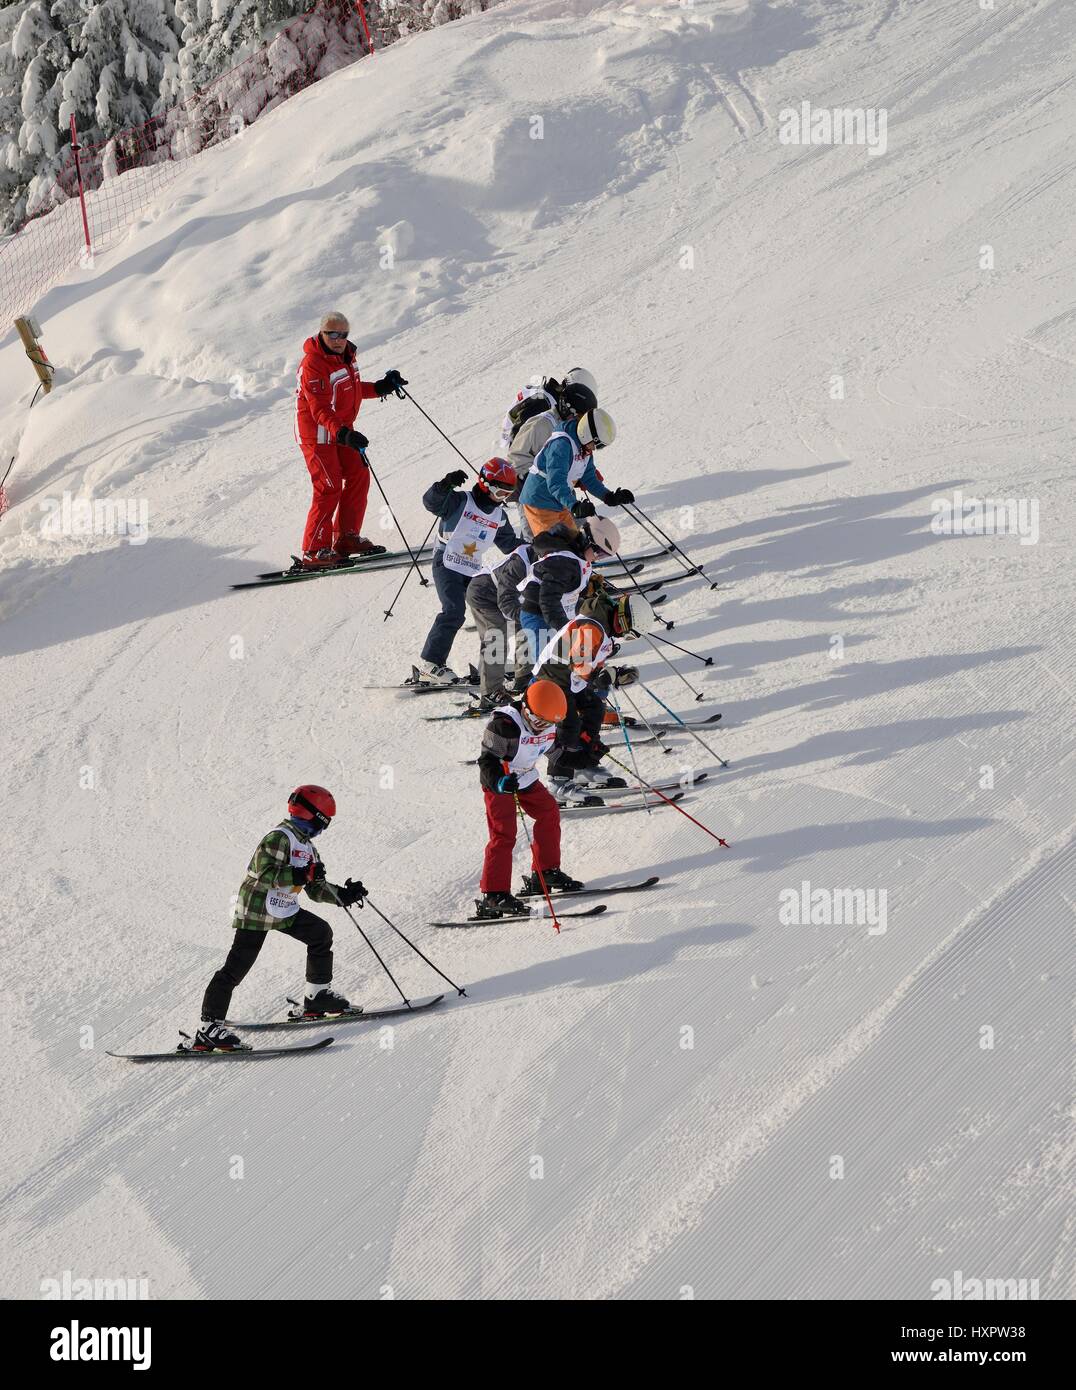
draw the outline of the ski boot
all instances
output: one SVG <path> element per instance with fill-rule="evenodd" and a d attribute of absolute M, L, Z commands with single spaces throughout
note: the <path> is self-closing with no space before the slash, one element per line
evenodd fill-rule
<path fill-rule="evenodd" d="M 192 1042 L 181 1044 L 176 1050 L 204 1053 L 252 1050 L 240 1037 L 219 1021 L 203 1021 Z"/>
<path fill-rule="evenodd" d="M 516 898 L 509 892 L 488 892 L 480 899 L 475 900 L 476 915 L 479 920 L 496 920 L 511 916 L 527 916 L 529 912 L 527 905 Z"/>
<path fill-rule="evenodd" d="M 335 548 L 336 554 L 345 559 L 355 556 L 367 557 L 386 553 L 386 547 L 378 545 L 355 533 L 350 533 L 340 538 Z"/>
<path fill-rule="evenodd" d="M 304 552 L 299 568 L 305 571 L 317 571 L 335 568 L 347 563 L 346 559 L 330 548 L 324 548 L 316 552 Z"/>
<path fill-rule="evenodd" d="M 595 790 L 604 789 L 622 789 L 628 787 L 625 779 L 607 772 L 599 766 L 588 766 L 576 770 L 574 779 L 576 783 Z"/>
<path fill-rule="evenodd" d="M 423 663 L 423 668 L 418 672 L 420 684 L 431 685 L 442 685 L 447 686 L 459 683 L 460 677 L 447 666 L 427 661 Z"/>
<path fill-rule="evenodd" d="M 583 883 L 572 878 L 557 867 L 543 870 L 541 876 L 536 872 L 524 875 L 522 891 L 529 895 L 543 895 L 542 879 L 544 879 L 545 887 L 550 893 L 576 891 L 584 887 Z"/>
<path fill-rule="evenodd" d="M 313 995 L 306 994 L 301 1015 L 302 1019 L 313 1019 L 332 1018 L 352 1010 L 352 1006 L 346 998 L 329 988 L 320 988 Z"/>
<path fill-rule="evenodd" d="M 503 688 L 499 688 L 489 694 L 480 697 L 477 704 L 478 712 L 485 715 L 511 702 L 512 696 Z"/>
<path fill-rule="evenodd" d="M 550 779 L 549 785 L 553 795 L 559 806 L 567 808 L 592 807 L 605 805 L 602 798 L 588 793 L 584 787 L 577 786 L 571 778 L 554 778 Z"/>

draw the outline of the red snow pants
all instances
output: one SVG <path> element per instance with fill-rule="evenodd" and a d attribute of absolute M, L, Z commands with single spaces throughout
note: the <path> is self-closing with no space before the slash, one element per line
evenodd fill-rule
<path fill-rule="evenodd" d="M 512 859 L 516 839 L 518 814 L 514 795 L 484 790 L 486 815 L 489 832 L 489 840 L 486 847 L 480 888 L 483 893 L 511 891 Z M 535 781 L 532 785 L 520 791 L 518 796 L 524 812 L 534 820 L 534 843 L 537 868 L 543 871 L 560 866 L 560 816 L 557 801 L 540 781 Z M 527 872 L 533 872 L 535 865 L 528 865 Z"/>
<path fill-rule="evenodd" d="M 302 545 L 303 553 L 312 553 L 324 548 L 334 548 L 343 536 L 360 533 L 365 514 L 371 474 L 356 450 L 333 444 L 322 443 L 303 446 L 304 457 L 313 482 L 313 497 L 306 524 Z"/>

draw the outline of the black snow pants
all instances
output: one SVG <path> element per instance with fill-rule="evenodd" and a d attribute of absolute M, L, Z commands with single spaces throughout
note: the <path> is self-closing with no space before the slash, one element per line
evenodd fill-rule
<path fill-rule="evenodd" d="M 288 920 L 288 925 L 268 930 L 239 929 L 235 931 L 232 945 L 223 967 L 215 973 L 204 995 L 201 1017 L 203 1021 L 224 1020 L 227 1016 L 233 991 L 246 976 L 260 953 L 266 938 L 274 932 L 287 935 L 307 945 L 306 981 L 313 985 L 325 985 L 331 981 L 333 967 L 332 930 L 327 921 L 300 907 L 299 913 Z"/>

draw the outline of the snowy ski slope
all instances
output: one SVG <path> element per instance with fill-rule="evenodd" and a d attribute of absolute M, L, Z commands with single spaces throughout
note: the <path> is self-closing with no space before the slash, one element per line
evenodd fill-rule
<path fill-rule="evenodd" d="M 935 1279 L 1037 1279 L 1040 1298 L 1071 1298 L 1073 796 L 1075 301 L 1072 274 L 1075 13 L 1068 0 L 1026 0 L 983 11 L 971 0 L 697 0 L 693 6 L 519 0 L 404 42 L 310 89 L 185 171 L 124 242 L 46 296 L 37 309 L 61 385 L 26 415 L 32 375 L 12 334 L 0 343 L 4 461 L 19 448 L 0 536 L 2 692 L 7 741 L 2 1293 L 32 1298 L 49 1277 L 146 1277 L 152 1298 L 930 1298 Z M 298 547 L 309 484 L 290 432 L 294 370 L 303 339 L 330 306 L 349 313 L 364 375 L 400 366 L 418 401 L 476 462 L 521 381 L 582 362 L 596 373 L 621 437 L 601 462 L 721 580 L 671 589 L 675 639 L 716 658 L 682 667 L 724 717 L 712 741 L 732 765 L 684 805 L 732 843 L 724 852 L 673 811 L 565 823 L 565 868 L 593 883 L 658 873 L 668 882 L 589 921 L 438 934 L 423 924 L 474 897 L 485 828 L 473 767 L 477 727 L 423 723 L 417 703 L 360 688 L 406 674 L 434 610 L 412 580 L 390 622 L 381 619 L 400 572 L 234 595 L 229 589 Z M 251 851 L 299 780 L 331 787 L 340 815 L 319 844 L 332 876 L 362 876 L 378 904 L 469 992 L 388 1032 L 342 1027 L 324 1055 L 256 1064 L 131 1068 L 104 1053 L 172 1046 L 227 948 L 230 905 Z M 364 407 L 373 463 L 411 537 L 426 531 L 419 495 L 456 457 L 409 403 Z M 803 104 L 887 112 L 886 148 L 782 143 L 781 113 Z M 933 503 L 963 497 L 1024 500 L 1038 535 L 937 535 Z M 43 532 L 63 494 L 149 509 L 147 538 Z M 302 983 L 302 950 L 275 939 L 235 998 L 234 1016 L 266 1016 Z M 788 920 L 810 890 L 886 892 L 884 926 Z M 387 1004 L 391 989 L 338 911 L 336 981 L 355 998 Z M 376 938 L 414 996 L 432 993 L 438 980 L 383 931 Z M 678 711 L 693 701 L 655 656 L 639 653 L 643 676 Z M 640 749 L 644 776 L 710 761 L 683 737 L 672 756 Z"/>

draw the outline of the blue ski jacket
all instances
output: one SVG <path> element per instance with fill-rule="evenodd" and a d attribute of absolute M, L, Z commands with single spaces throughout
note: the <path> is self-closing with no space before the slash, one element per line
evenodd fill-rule
<path fill-rule="evenodd" d="M 535 458 L 534 464 L 528 473 L 520 497 L 521 504 L 547 511 L 570 510 L 577 500 L 575 487 L 582 488 L 600 500 L 606 500 L 610 493 L 599 478 L 592 458 L 588 458 L 581 476 L 574 485 L 567 482 L 573 456 L 573 448 L 566 438 L 554 438 L 548 442 Z M 577 443 L 577 422 L 571 420 L 560 428 Z"/>

